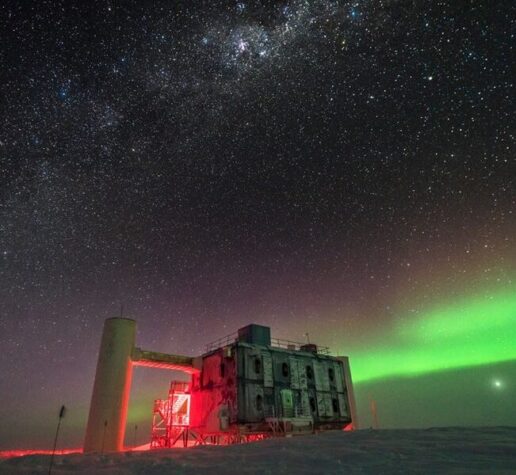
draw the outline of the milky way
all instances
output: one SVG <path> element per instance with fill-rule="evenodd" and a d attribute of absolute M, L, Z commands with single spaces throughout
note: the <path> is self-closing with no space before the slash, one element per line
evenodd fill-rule
<path fill-rule="evenodd" d="M 433 342 L 451 329 L 457 312 L 465 321 L 480 322 L 501 308 L 496 302 L 468 318 L 469 301 L 489 302 L 514 291 L 516 274 L 514 153 L 516 127 L 513 65 L 516 9 L 512 1 L 338 0 L 164 2 L 110 1 L 43 1 L 1 3 L 0 12 L 0 344 L 4 356 L 0 361 L 0 420 L 18 422 L 16 431 L 0 429 L 0 447 L 34 443 L 45 445 L 55 408 L 65 401 L 70 407 L 69 442 L 80 443 L 103 320 L 120 312 L 138 319 L 140 346 L 159 351 L 198 355 L 206 343 L 252 321 L 272 326 L 274 335 L 297 340 L 309 337 L 357 359 L 357 381 L 405 372 L 377 364 L 384 354 L 394 364 L 413 355 L 416 361 L 441 353 L 445 345 Z M 504 316 L 485 352 L 468 359 L 473 326 L 466 324 L 462 339 L 445 340 L 460 354 L 448 366 L 442 357 L 420 365 L 417 374 L 460 367 L 463 361 L 494 363 L 515 358 L 503 336 L 513 330 L 510 309 Z M 148 425 L 152 397 L 162 396 L 171 374 L 140 374 L 133 398 L 133 420 Z M 511 386 L 502 370 L 494 376 L 505 382 L 496 395 L 508 404 Z M 406 351 L 422 343 L 416 333 L 434 324 L 422 353 Z M 455 424 L 479 422 L 466 413 Z M 415 416 L 404 424 L 421 424 Z"/>

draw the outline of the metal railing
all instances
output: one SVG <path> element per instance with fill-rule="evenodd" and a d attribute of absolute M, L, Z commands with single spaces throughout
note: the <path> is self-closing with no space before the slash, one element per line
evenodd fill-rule
<path fill-rule="evenodd" d="M 283 339 L 271 338 L 271 347 L 297 351 L 301 351 L 301 347 L 309 345 L 309 343 L 299 342 Z M 238 341 L 238 332 L 235 332 L 218 339 L 206 345 L 205 351 L 209 352 L 225 346 L 230 345 Z M 330 355 L 331 353 L 329 347 L 316 345 L 317 349 L 317 354 Z"/>
<path fill-rule="evenodd" d="M 271 346 L 273 347 L 297 351 L 301 351 L 302 347 L 305 347 L 311 343 L 298 342 L 284 339 L 271 338 Z M 320 354 L 329 355 L 330 351 L 329 347 L 313 344 L 317 349 L 317 353 Z"/>
<path fill-rule="evenodd" d="M 205 350 L 207 352 L 209 352 L 225 346 L 230 345 L 237 341 L 238 341 L 238 332 L 234 332 L 230 334 L 213 341 L 206 345 Z"/>

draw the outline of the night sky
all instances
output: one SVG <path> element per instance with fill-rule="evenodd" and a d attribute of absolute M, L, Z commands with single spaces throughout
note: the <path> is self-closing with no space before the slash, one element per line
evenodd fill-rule
<path fill-rule="evenodd" d="M 516 7 L 513 1 L 347 0 L 219 1 L 39 1 L 1 2 L 0 13 L 0 447 L 51 447 L 60 404 L 68 406 L 61 445 L 81 446 L 104 318 L 123 314 L 138 320 L 138 347 L 190 356 L 202 354 L 205 344 L 251 322 L 272 326 L 273 336 L 301 341 L 306 337 L 350 357 L 363 426 L 371 425 L 368 406 L 375 399 L 381 427 L 516 424 L 516 225 L 515 148 L 516 142 L 515 55 Z M 148 441 L 153 398 L 164 396 L 175 373 L 139 368 L 135 369 L 127 440 Z"/>

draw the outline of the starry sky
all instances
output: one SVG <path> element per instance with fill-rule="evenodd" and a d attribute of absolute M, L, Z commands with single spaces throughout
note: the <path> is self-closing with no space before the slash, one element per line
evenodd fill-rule
<path fill-rule="evenodd" d="M 133 1 L 8 1 L 0 4 L 0 401 L 0 448 L 51 447 L 59 405 L 68 406 L 62 445 L 81 446 L 104 318 L 122 314 L 138 320 L 138 345 L 146 349 L 189 355 L 202 354 L 205 344 L 251 322 L 272 326 L 273 336 L 303 341 L 305 336 L 350 357 L 362 422 L 370 426 L 369 403 L 376 400 L 380 425 L 391 427 L 516 424 L 512 403 L 516 396 L 516 229 L 514 64 L 516 9 L 513 1 L 431 0 Z M 164 396 L 173 372 L 136 368 L 132 393 L 128 435 L 141 444 L 148 440 L 153 398 Z"/>

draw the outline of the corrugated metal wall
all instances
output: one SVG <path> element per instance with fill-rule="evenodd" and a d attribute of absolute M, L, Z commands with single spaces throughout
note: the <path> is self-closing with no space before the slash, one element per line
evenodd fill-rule
<path fill-rule="evenodd" d="M 238 378 L 238 421 L 241 423 L 262 421 L 265 417 L 283 417 L 312 416 L 315 422 L 323 423 L 339 422 L 346 423 L 350 421 L 346 390 L 344 381 L 342 363 L 328 356 L 271 348 L 258 347 L 239 343 L 236 350 L 238 362 L 237 366 Z"/>
<path fill-rule="evenodd" d="M 347 423 L 351 420 L 348 405 L 342 363 L 336 359 L 323 355 L 265 347 L 240 342 L 208 354 L 203 357 L 203 367 L 200 378 L 195 378 L 192 390 L 192 399 L 195 415 L 192 411 L 192 425 L 202 427 L 206 430 L 215 432 L 222 429 L 223 423 L 220 418 L 226 418 L 226 422 L 248 424 L 264 422 L 266 417 L 312 417 L 315 424 Z"/>

